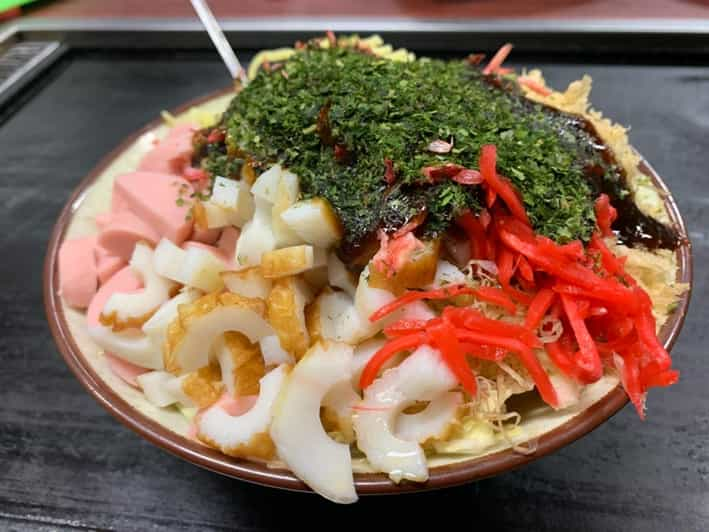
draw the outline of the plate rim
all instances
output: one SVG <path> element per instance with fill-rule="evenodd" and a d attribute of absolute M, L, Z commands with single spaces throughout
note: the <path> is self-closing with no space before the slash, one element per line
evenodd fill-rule
<path fill-rule="evenodd" d="M 53 227 L 46 251 L 43 273 L 43 289 L 45 313 L 54 341 L 66 363 L 80 382 L 99 404 L 123 424 L 156 446 L 199 467 L 230 477 L 261 485 L 296 491 L 313 492 L 307 485 L 288 470 L 271 468 L 262 462 L 231 457 L 179 435 L 141 413 L 115 392 L 86 362 L 70 331 L 58 292 L 58 251 L 73 217 L 85 193 L 111 163 L 142 135 L 163 124 L 163 119 L 158 117 L 127 137 L 99 161 L 74 189 L 61 211 Z M 384 473 L 354 473 L 355 485 L 359 495 L 418 492 L 463 484 L 516 469 L 556 451 L 589 433 L 610 418 L 629 402 L 620 383 L 595 403 L 558 427 L 538 437 L 535 453 L 527 455 L 506 449 L 480 457 L 431 468 L 428 481 L 421 483 L 403 481 L 397 485 Z M 648 176 L 664 197 L 664 204 L 671 222 L 680 234 L 680 244 L 677 249 L 678 281 L 688 283 L 688 289 L 681 297 L 677 307 L 659 332 L 665 346 L 669 351 L 678 338 L 687 314 L 693 286 L 693 264 L 692 247 L 684 220 L 668 186 L 642 155 L 639 170 Z M 176 116 L 193 107 L 233 92 L 233 88 L 225 88 L 193 99 L 169 111 Z"/>

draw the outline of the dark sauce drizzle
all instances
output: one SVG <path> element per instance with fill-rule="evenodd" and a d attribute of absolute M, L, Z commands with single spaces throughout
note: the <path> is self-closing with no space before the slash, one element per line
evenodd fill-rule
<path fill-rule="evenodd" d="M 639 245 L 651 250 L 660 248 L 674 250 L 680 244 L 677 231 L 642 212 L 638 207 L 629 188 L 626 172 L 617 162 L 612 152 L 601 140 L 593 124 L 583 117 L 565 113 L 567 128 L 585 132 L 590 140 L 588 147 L 601 157 L 608 167 L 612 168 L 612 172 L 606 172 L 602 166 L 589 160 L 584 167 L 584 175 L 592 189 L 595 198 L 603 193 L 608 195 L 611 203 L 617 211 L 618 216 L 612 227 L 616 233 L 620 242 L 632 247 Z"/>
<path fill-rule="evenodd" d="M 676 249 L 680 243 L 679 235 L 675 228 L 664 224 L 642 212 L 634 201 L 633 194 L 628 185 L 628 179 L 624 168 L 618 163 L 610 149 L 604 143 L 592 123 L 582 116 L 564 112 L 542 104 L 542 108 L 556 128 L 561 137 L 572 139 L 579 156 L 577 160 L 583 164 L 583 173 L 592 190 L 594 199 L 604 193 L 608 195 L 612 206 L 617 210 L 617 217 L 612 227 L 620 242 L 631 247 L 642 246 L 650 250 L 659 249 Z M 519 89 L 513 81 L 503 82 L 497 76 L 487 76 L 486 81 L 498 89 L 519 94 Z M 523 107 L 531 107 L 538 104 L 521 96 Z"/>

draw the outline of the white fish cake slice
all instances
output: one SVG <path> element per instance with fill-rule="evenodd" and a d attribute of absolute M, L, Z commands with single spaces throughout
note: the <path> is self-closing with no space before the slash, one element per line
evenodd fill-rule
<path fill-rule="evenodd" d="M 352 347 L 345 344 L 321 342 L 313 346 L 293 370 L 278 400 L 270 433 L 280 457 L 294 473 L 315 491 L 330 500 L 341 503 L 356 502 L 357 496 L 354 485 L 350 450 L 348 445 L 336 442 L 329 437 L 323 428 L 320 417 L 320 408 L 324 398 L 329 391 L 343 381 L 349 381 L 352 355 Z"/>
<path fill-rule="evenodd" d="M 218 406 L 212 407 L 199 416 L 197 424 L 197 434 L 198 438 L 209 445 L 219 449 L 225 454 L 240 457 L 253 457 L 265 459 L 273 458 L 275 449 L 269 433 L 269 429 L 273 416 L 274 404 L 288 374 L 289 367 L 282 364 L 268 373 L 260 381 L 260 390 L 258 398 L 252 408 L 242 415 L 232 416 Z"/>
<path fill-rule="evenodd" d="M 457 382 L 454 376 L 442 360 L 438 351 L 426 346 L 421 346 L 398 366 L 387 371 L 364 391 L 364 398 L 354 416 L 354 425 L 359 449 L 365 454 L 369 462 L 375 469 L 386 473 L 396 482 L 405 479 L 421 482 L 428 480 L 428 469 L 425 455 L 422 448 L 418 442 L 405 440 L 397 436 L 395 430 L 396 420 L 402 410 L 414 402 L 430 400 L 456 386 Z"/>

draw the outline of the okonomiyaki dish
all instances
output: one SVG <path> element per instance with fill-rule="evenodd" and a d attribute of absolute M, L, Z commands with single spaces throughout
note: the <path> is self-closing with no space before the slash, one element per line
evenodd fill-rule
<path fill-rule="evenodd" d="M 477 53 L 458 60 L 430 59 L 387 45 L 378 37 L 328 35 L 286 48 L 260 52 L 251 63 L 247 82 L 179 113 L 163 113 L 162 121 L 116 152 L 76 202 L 58 248 L 56 292 L 72 339 L 88 367 L 131 408 L 198 448 L 214 450 L 238 462 L 287 471 L 320 495 L 340 503 L 356 502 L 358 476 L 376 474 L 398 486 L 427 482 L 437 469 L 505 451 L 533 456 L 538 438 L 572 420 L 620 386 L 642 420 L 648 391 L 674 384 L 680 377 L 658 333 L 676 312 L 689 287 L 678 274 L 678 249 L 689 244 L 679 224 L 667 213 L 666 192 L 644 171 L 642 159 L 629 143 L 626 130 L 590 106 L 591 79 L 586 75 L 560 92 L 548 86 L 540 70 L 516 70 L 503 66 L 512 45 L 506 45 L 490 58 Z"/>

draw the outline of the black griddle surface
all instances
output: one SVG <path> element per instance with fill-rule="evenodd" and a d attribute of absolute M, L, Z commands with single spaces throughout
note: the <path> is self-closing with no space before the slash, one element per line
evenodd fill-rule
<path fill-rule="evenodd" d="M 248 530 L 298 530 L 314 527 L 405 530 L 429 529 L 592 530 L 706 530 L 709 524 L 709 369 L 707 358 L 709 224 L 709 67 L 619 64 L 556 63 L 552 58 L 523 57 L 525 64 L 542 66 L 550 84 L 560 87 L 587 72 L 594 77 L 593 103 L 616 121 L 632 125 L 631 140 L 670 185 L 688 225 L 694 245 L 695 287 L 692 307 L 672 357 L 682 373 L 679 385 L 650 393 L 647 421 L 641 423 L 631 405 L 583 439 L 518 471 L 458 488 L 416 495 L 364 498 L 355 506 L 343 508 L 311 495 L 283 492 L 222 477 L 168 455 L 118 423 L 94 401 L 69 371 L 54 345 L 45 320 L 42 299 L 42 262 L 51 227 L 75 185 L 104 155 L 161 111 L 229 84 L 225 69 L 212 53 L 114 53 L 108 52 L 70 53 L 0 113 L 0 529 L 53 530 L 65 528 L 203 530 L 234 528 Z"/>

